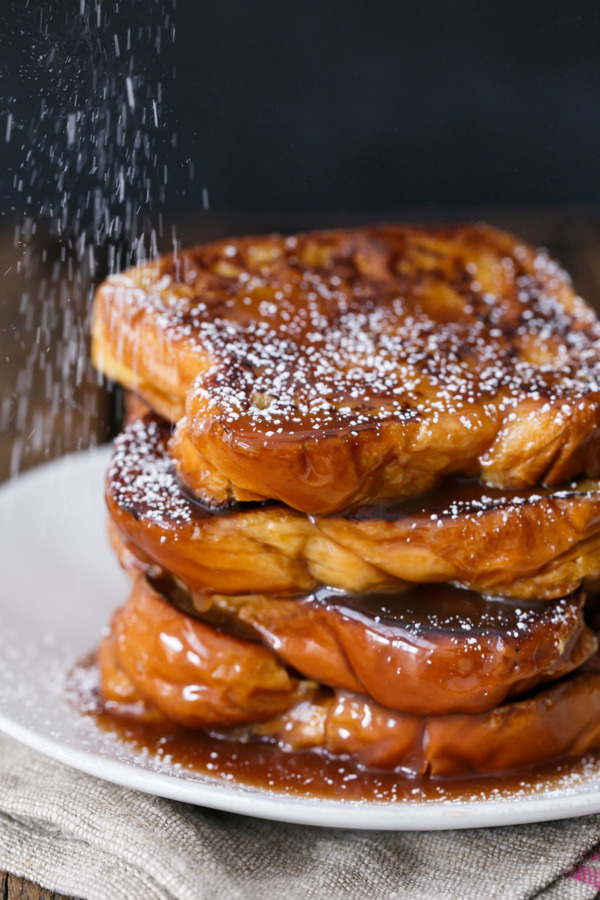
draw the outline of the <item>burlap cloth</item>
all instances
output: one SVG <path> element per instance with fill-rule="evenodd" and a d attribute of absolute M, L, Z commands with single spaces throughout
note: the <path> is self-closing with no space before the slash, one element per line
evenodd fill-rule
<path fill-rule="evenodd" d="M 89 900 L 280 900 L 361 898 L 426 900 L 505 898 L 595 898 L 600 887 L 600 859 L 595 861 L 593 849 L 600 843 L 600 815 L 537 825 L 436 833 L 348 831 L 274 823 L 189 806 L 125 789 L 69 769 L 0 735 L 0 867 L 57 891 Z"/>

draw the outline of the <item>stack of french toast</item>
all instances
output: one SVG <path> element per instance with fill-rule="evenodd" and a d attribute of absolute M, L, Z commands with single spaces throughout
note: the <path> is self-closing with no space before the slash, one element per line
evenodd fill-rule
<path fill-rule="evenodd" d="M 96 366 L 142 401 L 115 444 L 106 487 L 111 539 L 121 563 L 132 576 L 131 596 L 114 617 L 98 653 L 104 708 L 124 717 L 201 729 L 220 737 L 350 758 L 360 766 L 434 778 L 514 771 L 600 748 L 600 672 L 595 624 L 600 555 L 600 323 L 549 254 L 485 225 L 414 227 L 394 225 L 298 235 L 237 238 L 175 253 L 109 278 L 96 293 L 92 348 Z"/>

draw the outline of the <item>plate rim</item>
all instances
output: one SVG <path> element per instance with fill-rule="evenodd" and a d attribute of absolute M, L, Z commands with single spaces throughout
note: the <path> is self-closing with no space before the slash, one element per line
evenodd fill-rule
<path fill-rule="evenodd" d="M 591 791 L 582 782 L 577 789 L 562 794 L 510 797 L 497 800 L 446 801 L 442 800 L 400 800 L 395 802 L 336 800 L 285 795 L 242 784 L 232 787 L 208 776 L 203 781 L 182 779 L 120 760 L 112 760 L 95 751 L 85 751 L 30 730 L 0 712 L 0 731 L 33 750 L 79 771 L 125 788 L 196 806 L 274 821 L 347 830 L 430 831 L 506 826 L 535 823 L 592 814 L 600 811 L 600 785 Z M 341 811 L 357 821 L 339 820 Z"/>

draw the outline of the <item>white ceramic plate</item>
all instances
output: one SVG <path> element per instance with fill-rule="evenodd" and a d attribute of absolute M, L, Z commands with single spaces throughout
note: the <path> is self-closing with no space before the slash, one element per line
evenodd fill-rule
<path fill-rule="evenodd" d="M 276 820 L 348 828 L 389 829 L 440 829 L 504 825 L 560 818 L 600 811 L 600 769 L 591 763 L 550 786 L 532 788 L 490 799 L 406 801 L 393 803 L 367 803 L 297 798 L 221 781 L 153 759 L 97 727 L 91 717 L 80 715 L 65 699 L 65 676 L 75 661 L 97 645 L 101 628 L 107 623 L 111 610 L 124 601 L 128 585 L 106 540 L 103 483 L 109 453 L 105 448 L 61 459 L 13 481 L 0 489 L 0 729 L 35 749 L 73 767 L 124 786 L 199 805 Z"/>

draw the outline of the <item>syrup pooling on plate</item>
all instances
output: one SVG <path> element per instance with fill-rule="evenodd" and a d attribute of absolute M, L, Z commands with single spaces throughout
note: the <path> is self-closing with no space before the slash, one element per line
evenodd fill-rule
<path fill-rule="evenodd" d="M 207 733 L 164 724 L 154 725 L 113 715 L 104 709 L 98 693 L 98 673 L 95 658 L 91 656 L 81 660 L 68 675 L 67 696 L 74 707 L 94 720 L 103 731 L 128 744 L 155 763 L 157 771 L 171 773 L 185 778 L 190 773 L 200 773 L 217 783 L 242 785 L 286 796 L 370 803 L 374 802 L 475 801 L 504 798 L 521 800 L 563 788 L 569 788 L 596 774 L 599 762 L 599 755 L 589 754 L 583 759 L 569 760 L 538 767 L 526 773 L 497 774 L 485 777 L 410 779 L 389 771 L 366 769 L 349 759 L 340 760 L 327 754 L 310 751 L 282 752 L 276 745 L 260 742 L 241 742 L 212 736 Z"/>
<path fill-rule="evenodd" d="M 99 651 L 102 695 L 107 710 L 123 717 L 162 724 L 167 730 L 171 722 L 206 730 L 227 740 L 274 742 L 284 752 L 309 749 L 343 758 L 348 756 L 366 768 L 389 769 L 409 777 L 462 776 L 474 772 L 485 774 L 522 769 L 597 748 L 600 738 L 600 674 L 583 666 L 566 677 L 482 712 L 430 715 L 403 713 L 382 705 L 366 694 L 295 679 L 293 672 L 287 674 L 263 646 L 234 638 L 174 610 L 140 578 L 125 608 L 117 613 Z"/>

